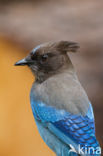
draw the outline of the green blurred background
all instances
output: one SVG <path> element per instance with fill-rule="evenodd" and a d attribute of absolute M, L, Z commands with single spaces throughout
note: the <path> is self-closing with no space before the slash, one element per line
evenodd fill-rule
<path fill-rule="evenodd" d="M 54 156 L 54 154 L 45 144 L 42 140 L 38 132 L 35 124 L 30 106 L 29 97 L 29 92 L 34 78 L 31 73 L 27 67 L 17 67 L 13 66 L 14 63 L 25 56 L 32 48 L 41 43 L 49 41 L 62 40 L 70 40 L 75 41 L 79 43 L 81 48 L 78 53 L 74 54 L 69 54 L 76 68 L 79 78 L 89 97 L 93 105 L 94 109 L 96 125 L 96 131 L 97 137 L 103 147 L 103 79 L 103 1 L 91 0 L 85 0 L 87 1 L 79 0 L 35 0 L 7 0 L 2 0 L 0 3 L 0 156 Z"/>

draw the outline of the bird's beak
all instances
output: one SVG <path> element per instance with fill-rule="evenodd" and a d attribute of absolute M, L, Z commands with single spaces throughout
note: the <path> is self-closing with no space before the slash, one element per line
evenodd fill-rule
<path fill-rule="evenodd" d="M 14 64 L 16 66 L 23 66 L 28 64 L 28 60 L 27 62 L 25 58 L 19 61 Z"/>

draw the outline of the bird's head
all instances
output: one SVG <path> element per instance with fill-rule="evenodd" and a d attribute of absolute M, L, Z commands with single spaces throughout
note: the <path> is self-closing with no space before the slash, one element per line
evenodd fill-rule
<path fill-rule="evenodd" d="M 32 71 L 35 75 L 37 80 L 42 82 L 43 81 L 52 75 L 58 73 L 58 72 L 62 72 L 64 69 L 68 68 L 68 69 L 73 67 L 69 57 L 68 58 L 67 52 L 76 52 L 79 47 L 77 43 L 73 42 L 65 41 L 61 41 L 57 42 L 51 42 L 43 44 L 40 45 L 35 48 L 30 52 L 28 56 L 21 60 L 15 63 L 15 65 L 28 65 Z"/>

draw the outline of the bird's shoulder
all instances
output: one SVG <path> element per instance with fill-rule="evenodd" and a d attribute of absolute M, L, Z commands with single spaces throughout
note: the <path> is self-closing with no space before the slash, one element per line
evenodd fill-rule
<path fill-rule="evenodd" d="M 43 102 L 47 105 L 49 106 L 53 106 L 59 109 L 65 109 L 70 112 L 74 113 L 78 113 L 81 111 L 82 114 L 85 114 L 85 111 L 86 113 L 89 106 L 89 101 L 87 96 L 76 75 L 76 74 L 69 73 L 67 72 L 68 73 L 59 74 L 55 76 L 51 77 L 42 83 L 41 84 L 37 83 L 34 83 L 31 90 L 31 95 L 36 98 L 35 99 Z"/>

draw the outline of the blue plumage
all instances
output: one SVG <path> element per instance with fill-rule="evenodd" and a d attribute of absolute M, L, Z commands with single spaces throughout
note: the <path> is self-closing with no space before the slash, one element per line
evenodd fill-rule
<path fill-rule="evenodd" d="M 51 131 L 57 136 L 64 142 L 68 145 L 72 144 L 77 150 L 78 152 L 77 145 L 78 147 L 78 143 L 81 147 L 85 146 L 90 147 L 94 147 L 95 151 L 99 145 L 97 141 L 95 136 L 95 132 L 94 117 L 92 107 L 90 103 L 88 104 L 90 105 L 86 115 L 84 116 L 78 114 L 74 114 L 67 112 L 64 110 L 59 110 L 51 106 L 45 106 L 47 105 L 40 101 L 38 101 L 32 97 L 32 91 L 31 94 L 31 105 L 33 112 L 33 113 L 37 120 L 40 120 L 40 122 L 47 126 L 50 131 Z M 65 138 L 64 139 L 60 136 L 64 134 L 65 136 Z M 61 133 L 62 134 L 58 136 L 59 133 Z M 92 151 L 91 149 L 91 153 L 92 155 Z M 39 132 L 41 133 L 40 130 Z"/>

